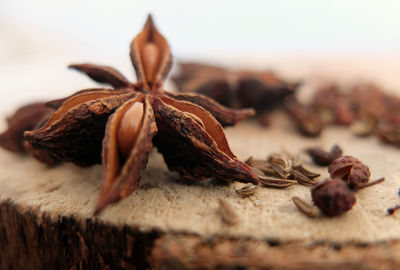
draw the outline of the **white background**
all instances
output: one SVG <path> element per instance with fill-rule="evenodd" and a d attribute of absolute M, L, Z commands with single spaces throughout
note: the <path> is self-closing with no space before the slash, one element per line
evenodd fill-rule
<path fill-rule="evenodd" d="M 247 63 L 258 62 L 258 67 L 279 69 L 281 63 L 290 66 L 291 57 L 305 61 L 315 61 L 321 58 L 337 55 L 349 55 L 357 60 L 368 56 L 377 59 L 392 59 L 400 54 L 400 1 L 250 1 L 170 1 L 109 1 L 101 0 L 85 1 L 73 0 L 65 1 L 43 0 L 30 1 L 26 0 L 0 0 L 0 93 L 2 97 L 0 115 L 11 112 L 17 105 L 35 99 L 49 99 L 69 94 L 77 90 L 96 85 L 82 76 L 65 68 L 69 63 L 80 62 L 90 62 L 113 65 L 130 78 L 134 78 L 128 55 L 129 42 L 142 27 L 148 13 L 152 13 L 159 29 L 168 39 L 176 59 L 193 59 L 225 63 L 232 61 L 238 64 L 242 61 Z M 358 66 L 363 67 L 361 60 Z"/>

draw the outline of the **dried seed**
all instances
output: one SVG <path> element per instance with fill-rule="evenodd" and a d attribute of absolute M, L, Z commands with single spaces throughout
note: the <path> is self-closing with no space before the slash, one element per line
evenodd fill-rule
<path fill-rule="evenodd" d="M 296 171 L 297 171 L 306 176 L 307 176 L 307 177 L 312 179 L 320 176 L 320 174 L 312 172 L 308 170 L 301 165 L 299 166 L 294 167 Z"/>
<path fill-rule="evenodd" d="M 283 156 L 278 154 L 273 154 L 268 157 L 268 161 L 273 170 L 281 177 L 286 180 L 289 175 L 291 170 L 292 170 L 291 161 Z"/>
<path fill-rule="evenodd" d="M 298 197 L 293 197 L 292 200 L 293 202 L 299 210 L 301 212 L 307 216 L 311 218 L 314 218 L 318 216 L 319 215 L 319 211 L 317 207 L 314 205 L 309 204 L 305 202 Z"/>
<path fill-rule="evenodd" d="M 268 156 L 266 160 L 256 160 L 250 156 L 246 161 L 246 163 L 251 166 L 254 173 L 259 177 L 259 181 L 266 186 L 280 188 L 284 188 L 299 183 L 305 185 L 312 185 L 317 182 L 313 179 L 321 175 L 320 174 L 314 173 L 304 168 L 301 164 L 301 160 L 298 155 L 294 155 L 285 150 L 284 151 L 284 155 L 275 153 Z"/>
<path fill-rule="evenodd" d="M 260 174 L 265 175 L 263 174 L 270 176 L 280 177 L 280 174 L 277 173 L 268 162 L 269 161 L 261 160 L 256 160 L 251 157 L 245 162 L 245 163 L 254 168 L 255 168 L 263 173 Z M 260 173 L 259 171 L 258 173 Z"/>
<path fill-rule="evenodd" d="M 400 209 L 400 205 L 398 205 L 391 208 L 388 208 L 387 211 L 388 215 L 393 215 L 396 211 Z"/>
<path fill-rule="evenodd" d="M 128 157 L 133 147 L 137 137 L 140 130 L 141 125 L 144 113 L 144 107 L 143 103 L 139 102 L 134 102 L 130 108 L 126 110 L 121 120 L 118 128 L 117 137 L 118 146 L 119 150 L 124 158 Z"/>
<path fill-rule="evenodd" d="M 285 188 L 290 186 L 295 185 L 298 183 L 296 180 L 285 179 L 275 178 L 267 176 L 258 176 L 259 182 L 265 186 L 269 187 L 280 188 Z"/>
<path fill-rule="evenodd" d="M 247 197 L 253 195 L 255 193 L 258 186 L 259 185 L 255 185 L 249 184 L 241 188 L 236 190 L 236 193 L 242 197 Z"/>
<path fill-rule="evenodd" d="M 292 170 L 290 174 L 289 178 L 295 180 L 300 184 L 307 185 L 314 185 L 316 182 L 316 180 L 308 177 L 304 175 L 298 171 L 296 170 Z"/>
<path fill-rule="evenodd" d="M 311 157 L 314 163 L 321 166 L 328 166 L 336 159 L 342 155 L 342 151 L 340 147 L 338 145 L 334 145 L 329 152 L 325 151 L 321 148 L 320 147 L 316 147 L 308 148 L 306 151 Z"/>
<path fill-rule="evenodd" d="M 298 128 L 301 133 L 307 136 L 319 136 L 321 133 L 323 128 L 323 124 L 321 120 L 312 107 L 301 104 L 294 96 L 289 96 L 285 98 L 284 103 L 285 107 L 291 118 L 296 124 Z"/>
<path fill-rule="evenodd" d="M 284 188 L 297 184 L 297 181 L 288 179 L 277 178 L 265 175 L 262 171 L 256 168 L 252 167 L 252 171 L 257 175 L 259 182 L 265 186 L 269 187 L 278 188 Z"/>
<path fill-rule="evenodd" d="M 237 214 L 232 207 L 226 200 L 222 198 L 218 198 L 219 207 L 218 211 L 220 215 L 223 222 L 228 225 L 234 225 L 238 223 L 239 219 Z"/>

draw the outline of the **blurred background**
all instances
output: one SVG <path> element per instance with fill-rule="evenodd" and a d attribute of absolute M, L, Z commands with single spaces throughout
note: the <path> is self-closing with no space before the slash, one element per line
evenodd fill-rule
<path fill-rule="evenodd" d="M 365 80 L 377 81 L 393 91 L 400 83 L 400 51 L 400 1 L 251 1 L 206 0 L 200 1 L 142 1 L 70 0 L 66 1 L 38 0 L 0 0 L 0 84 L 1 98 L 0 115 L 9 114 L 18 106 L 32 100 L 57 98 L 96 85 L 84 76 L 66 68 L 68 64 L 88 62 L 113 66 L 134 81 L 134 75 L 128 55 L 130 41 L 141 29 L 148 13 L 152 13 L 159 29 L 168 39 L 176 60 L 195 60 L 237 67 L 251 67 L 257 69 L 273 69 L 283 76 L 302 78 L 318 76 L 351 80 L 361 78 Z"/>

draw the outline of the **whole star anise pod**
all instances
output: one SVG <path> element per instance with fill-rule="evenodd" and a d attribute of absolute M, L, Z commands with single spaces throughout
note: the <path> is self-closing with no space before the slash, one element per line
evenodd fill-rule
<path fill-rule="evenodd" d="M 281 79 L 274 73 L 270 71 L 232 70 L 216 66 L 204 64 L 187 62 L 182 62 L 180 65 L 180 73 L 176 76 L 172 78 L 180 91 L 200 93 L 211 97 L 227 107 L 236 108 L 252 107 L 256 109 L 260 122 L 264 124 L 268 124 L 269 112 L 275 108 L 281 106 L 284 98 L 289 95 L 292 95 L 300 84 L 299 82 L 287 82 Z"/>
<path fill-rule="evenodd" d="M 169 169 L 179 172 L 182 177 L 198 180 L 215 177 L 231 181 L 258 183 L 258 179 L 249 166 L 242 162 L 231 152 L 221 125 L 212 115 L 218 116 L 221 122 L 234 123 L 253 111 L 238 111 L 230 110 L 201 95 L 172 94 L 161 89 L 162 84 L 170 69 L 172 58 L 167 41 L 157 30 L 150 16 L 144 28 L 133 40 L 130 46 L 130 55 L 139 83 L 133 84 L 129 82 L 117 71 L 109 67 L 86 64 L 70 66 L 87 74 L 96 81 L 110 83 L 115 89 L 92 89 L 80 91 L 65 100 L 54 101 L 50 104 L 58 109 L 41 129 L 25 132 L 25 138 L 34 148 L 45 150 L 64 161 L 70 161 L 80 165 L 90 165 L 100 161 L 100 150 L 103 164 L 103 181 L 101 194 L 95 212 L 97 214 L 110 204 L 115 203 L 129 195 L 138 188 L 141 170 L 146 166 L 149 153 L 154 144 L 162 155 Z"/>

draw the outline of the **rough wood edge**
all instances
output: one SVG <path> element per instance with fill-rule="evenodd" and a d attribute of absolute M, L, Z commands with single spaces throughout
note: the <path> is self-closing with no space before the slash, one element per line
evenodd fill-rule
<path fill-rule="evenodd" d="M 209 239 L 181 232 L 165 233 L 158 231 L 142 231 L 127 226 L 120 228 L 91 219 L 79 221 L 72 216 L 55 219 L 47 214 L 38 214 L 37 210 L 24 210 L 10 200 L 0 203 L 0 269 L 147 269 L 221 269 L 235 269 L 242 268 L 265 269 L 338 269 L 342 266 L 346 269 L 400 269 L 400 240 L 370 244 L 350 243 L 343 244 L 328 242 L 316 242 L 312 244 L 306 244 L 302 242 L 282 243 L 271 240 L 261 240 L 220 237 Z"/>

